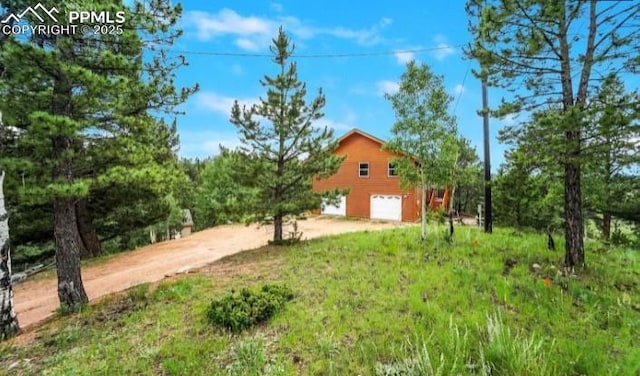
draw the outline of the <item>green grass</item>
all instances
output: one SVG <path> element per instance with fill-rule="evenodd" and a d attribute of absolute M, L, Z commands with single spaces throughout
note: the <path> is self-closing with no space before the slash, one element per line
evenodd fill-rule
<path fill-rule="evenodd" d="M 15 375 L 359 375 L 635 375 L 640 374 L 640 267 L 637 249 L 603 249 L 596 243 L 587 243 L 588 268 L 573 275 L 561 272 L 562 251 L 547 251 L 545 237 L 499 229 L 489 236 L 473 228 L 457 228 L 453 244 L 445 243 L 442 229 L 429 228 L 429 241 L 421 244 L 417 227 L 375 232 L 363 232 L 305 242 L 292 247 L 269 247 L 239 254 L 213 265 L 212 271 L 164 282 L 156 287 L 142 285 L 87 308 L 81 314 L 60 318 L 39 328 L 31 342 L 0 344 L 0 370 Z M 295 297 L 268 322 L 238 334 L 208 325 L 205 314 L 212 300 L 245 287 L 256 288 L 267 283 L 281 283 L 292 287 Z M 535 273 L 531 267 L 535 262 L 541 266 Z"/>

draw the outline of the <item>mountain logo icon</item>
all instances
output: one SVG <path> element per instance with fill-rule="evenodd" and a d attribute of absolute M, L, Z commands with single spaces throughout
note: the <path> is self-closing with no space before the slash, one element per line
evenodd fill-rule
<path fill-rule="evenodd" d="M 48 9 L 40 3 L 38 3 L 33 7 L 29 7 L 17 14 L 11 13 L 1 21 L 2 24 L 13 23 L 17 23 L 21 21 L 26 16 L 30 15 L 36 19 L 41 23 L 45 22 L 47 20 L 51 20 L 58 24 L 58 18 L 53 14 L 59 14 L 58 8 L 53 7 Z"/>

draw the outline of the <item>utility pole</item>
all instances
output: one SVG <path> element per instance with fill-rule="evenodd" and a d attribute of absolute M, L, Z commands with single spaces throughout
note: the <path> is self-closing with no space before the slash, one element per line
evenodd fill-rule
<path fill-rule="evenodd" d="M 486 81 L 482 80 L 482 102 L 483 108 L 482 112 L 483 116 L 484 146 L 484 182 L 485 186 L 484 199 L 485 212 L 484 229 L 485 233 L 492 233 L 492 215 L 491 192 L 491 179 L 490 156 L 489 116 L 489 112 Z"/>

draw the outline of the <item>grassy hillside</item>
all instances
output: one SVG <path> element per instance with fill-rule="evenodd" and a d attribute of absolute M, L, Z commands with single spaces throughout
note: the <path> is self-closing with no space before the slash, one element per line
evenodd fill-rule
<path fill-rule="evenodd" d="M 0 370 L 13 374 L 74 375 L 217 375 L 427 375 L 431 374 L 556 375 L 636 375 L 640 373 L 640 272 L 638 251 L 621 249 L 604 250 L 592 242 L 587 250 L 588 269 L 577 275 L 564 275 L 558 271 L 563 251 L 547 251 L 545 237 L 500 230 L 489 236 L 473 228 L 458 228 L 453 245 L 443 241 L 442 230 L 432 231 L 426 245 L 419 242 L 419 229 L 412 227 L 380 232 L 358 233 L 308 242 L 289 248 L 267 247 L 228 258 L 197 274 L 162 283 L 157 286 L 144 285 L 105 300 L 78 315 L 60 318 L 39 328 L 31 340 L 24 339 L 0 345 Z M 243 287 L 256 287 L 272 281 L 289 285 L 296 296 L 268 323 L 235 335 L 206 322 L 206 310 L 212 299 Z"/>

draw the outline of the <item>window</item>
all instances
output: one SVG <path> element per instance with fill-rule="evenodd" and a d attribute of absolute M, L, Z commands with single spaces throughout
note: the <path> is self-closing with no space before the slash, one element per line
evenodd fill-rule
<path fill-rule="evenodd" d="M 388 176 L 390 177 L 394 177 L 398 176 L 397 167 L 398 166 L 394 163 L 389 162 L 388 167 Z"/>
<path fill-rule="evenodd" d="M 360 162 L 362 163 L 359 163 L 359 177 L 369 177 L 369 163 L 364 162 Z"/>

